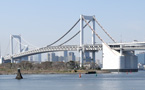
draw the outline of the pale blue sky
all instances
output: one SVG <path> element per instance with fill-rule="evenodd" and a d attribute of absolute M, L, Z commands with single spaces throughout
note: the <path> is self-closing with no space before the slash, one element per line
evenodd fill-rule
<path fill-rule="evenodd" d="M 41 47 L 41 46 L 45 46 L 58 38 L 62 35 L 79 19 L 80 15 L 80 14 L 91 15 L 95 15 L 98 20 L 101 24 L 111 35 L 116 41 L 120 42 L 122 37 L 122 41 L 127 42 L 132 42 L 133 40 L 144 41 L 145 41 L 145 0 L 0 0 L 0 39 L 2 50 L 2 55 L 6 51 L 7 45 L 9 41 L 9 38 L 10 34 L 21 34 L 23 38 L 35 45 Z M 98 30 L 100 36 L 107 42 L 112 42 L 101 32 L 100 31 L 101 29 L 96 26 L 97 31 Z M 89 33 L 85 33 L 86 38 L 86 42 L 84 43 L 89 43 L 91 34 L 91 32 Z M 69 44 L 75 44 L 79 42 L 79 35 L 78 37 L 71 41 Z M 70 35 L 65 38 L 69 37 L 79 30 L 79 24 Z M 86 32 L 90 31 L 88 27 Z M 95 42 L 99 42 L 98 40 Z"/>

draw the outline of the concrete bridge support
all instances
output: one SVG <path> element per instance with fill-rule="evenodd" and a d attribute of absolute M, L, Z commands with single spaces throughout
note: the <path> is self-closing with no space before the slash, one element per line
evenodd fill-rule
<path fill-rule="evenodd" d="M 104 44 L 103 45 L 103 66 L 102 70 L 106 70 L 116 72 L 130 72 L 128 71 L 137 72 L 138 70 L 137 65 L 138 63 L 137 56 L 134 55 L 134 51 L 123 51 L 121 47 L 120 50 L 121 48 L 120 52 L 118 51 L 116 51 L 112 49 L 108 46 Z"/>

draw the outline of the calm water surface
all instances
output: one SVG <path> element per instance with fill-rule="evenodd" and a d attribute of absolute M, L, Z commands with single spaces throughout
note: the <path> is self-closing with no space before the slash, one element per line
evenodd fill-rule
<path fill-rule="evenodd" d="M 97 76 L 94 74 L 82 74 L 82 76 L 80 79 L 78 74 L 48 74 L 30 75 L 23 75 L 24 79 L 20 80 L 17 80 L 15 79 L 16 75 L 0 75 L 0 90 L 145 90 L 145 71 L 140 71 L 136 73 L 127 73 L 129 74 L 123 73 L 116 73 L 102 74 L 98 74 Z"/>

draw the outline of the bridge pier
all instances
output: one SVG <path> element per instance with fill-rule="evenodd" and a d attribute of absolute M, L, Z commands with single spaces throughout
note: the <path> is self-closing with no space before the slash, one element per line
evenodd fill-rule
<path fill-rule="evenodd" d="M 138 66 L 137 68 L 138 63 L 137 56 L 134 55 L 134 51 L 123 51 L 123 49 L 120 49 L 120 51 L 117 51 L 112 49 L 108 46 L 104 44 L 103 45 L 103 66 L 102 70 L 106 70 L 114 72 L 125 72 L 129 71 L 136 72 L 138 71 Z M 120 47 L 122 47 L 121 45 Z"/>

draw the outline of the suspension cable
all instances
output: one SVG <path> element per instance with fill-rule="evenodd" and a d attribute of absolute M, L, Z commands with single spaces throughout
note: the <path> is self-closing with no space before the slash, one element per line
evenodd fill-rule
<path fill-rule="evenodd" d="M 21 37 L 23 41 L 29 45 L 30 46 L 35 47 L 33 48 L 38 48 L 38 46 L 36 46 L 27 41 L 22 37 Z"/>
<path fill-rule="evenodd" d="M 93 18 L 96 22 L 101 28 L 108 36 L 110 39 L 111 37 L 111 39 L 115 44 L 116 42 L 109 34 L 108 32 L 107 34 L 107 32 L 101 25 L 93 15 Z"/>
<path fill-rule="evenodd" d="M 90 28 L 96 35 L 103 43 L 105 43 L 101 37 L 96 33 L 86 20 L 82 15 L 82 17 L 83 19 Z"/>
<path fill-rule="evenodd" d="M 81 32 L 79 31 L 69 39 L 58 46 L 61 46 L 70 41 L 71 40 Z M 84 29 L 87 25 L 87 24 L 82 28 Z M 88 23 L 90 23 L 92 21 L 90 20 Z"/>
<path fill-rule="evenodd" d="M 23 46 L 24 46 L 26 45 L 21 43 L 16 39 L 14 38 L 15 41 Z"/>
<path fill-rule="evenodd" d="M 80 19 L 68 30 L 70 31 L 67 31 L 64 35 L 54 42 L 46 46 L 51 46 L 56 43 L 69 33 L 75 26 L 79 23 Z"/>
<path fill-rule="evenodd" d="M 25 47 L 26 45 L 22 43 L 20 43 L 15 37 L 14 39 L 15 41 Z M 32 49 L 34 48 L 33 46 Z M 31 48 L 30 46 L 29 48 Z"/>
<path fill-rule="evenodd" d="M 96 32 L 89 24 L 83 16 L 82 17 L 83 19 L 87 24 L 90 28 L 96 35 L 107 47 L 111 50 L 111 52 L 115 54 L 111 49 L 104 41 Z"/>
<path fill-rule="evenodd" d="M 76 34 L 66 41 L 59 45 L 60 46 L 61 46 L 66 43 L 68 42 L 80 33 L 80 32 L 79 30 Z"/>

